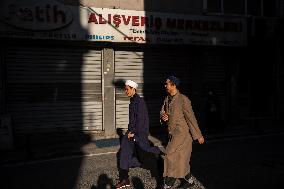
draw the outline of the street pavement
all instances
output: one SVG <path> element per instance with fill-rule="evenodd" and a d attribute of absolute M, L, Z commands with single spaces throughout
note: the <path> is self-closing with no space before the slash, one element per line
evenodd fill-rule
<path fill-rule="evenodd" d="M 101 149 L 94 150 L 93 153 L 84 155 L 76 155 L 36 161 L 7 164 L 1 166 L 1 172 L 0 176 L 2 181 L 1 182 L 0 188 L 5 189 L 22 189 L 26 188 L 59 189 L 109 189 L 113 188 L 118 178 L 117 164 L 116 154 L 119 148 L 118 146 L 114 146 Z M 132 185 L 129 189 L 133 188 L 138 189 L 148 189 L 155 188 L 156 184 L 156 180 L 152 178 L 149 171 L 141 168 L 130 168 L 130 178 Z M 203 189 L 204 188 L 200 182 L 195 178 L 196 184 L 195 189 Z M 181 182 L 177 181 L 175 187 Z"/>
<path fill-rule="evenodd" d="M 284 168 L 283 133 L 276 133 L 272 134 L 267 134 L 251 136 L 215 139 L 208 139 L 203 146 L 194 142 L 191 165 L 191 170 L 197 184 L 193 189 L 205 188 L 212 189 L 222 189 L 271 188 L 283 188 L 281 182 L 284 177 Z M 5 163 L 0 166 L 1 189 L 58 189 L 104 189 L 111 188 L 115 185 L 118 174 L 116 166 L 116 153 L 119 147 L 118 145 L 100 148 L 90 148 L 90 144 L 81 147 L 81 153 L 72 154 L 62 157 L 58 157 L 21 162 Z M 134 168 L 130 170 L 130 178 L 132 185 L 127 188 L 144 189 L 155 188 L 156 184 L 155 179 L 151 178 L 149 171 L 139 168 Z M 176 186 L 180 183 L 176 182 Z"/>

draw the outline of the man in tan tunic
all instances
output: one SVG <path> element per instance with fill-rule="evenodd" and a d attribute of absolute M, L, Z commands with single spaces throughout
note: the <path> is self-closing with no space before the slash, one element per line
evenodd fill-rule
<path fill-rule="evenodd" d="M 198 140 L 199 144 L 204 144 L 204 139 L 198 126 L 194 113 L 192 109 L 191 102 L 187 97 L 179 92 L 178 87 L 180 82 L 179 79 L 174 76 L 169 76 L 165 83 L 165 88 L 169 95 L 165 99 L 160 113 L 161 117 L 161 120 L 167 123 L 169 135 L 169 142 L 167 146 L 164 161 L 164 171 L 163 175 L 164 179 L 164 189 L 171 188 L 174 184 L 177 178 L 182 178 L 187 182 L 182 182 L 183 184 L 179 188 L 188 188 L 194 185 L 194 183 L 190 171 L 190 165 L 189 165 L 192 149 L 192 140 Z"/>

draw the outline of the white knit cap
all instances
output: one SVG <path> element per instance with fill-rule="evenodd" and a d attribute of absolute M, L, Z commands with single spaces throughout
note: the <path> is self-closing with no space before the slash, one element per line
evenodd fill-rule
<path fill-rule="evenodd" d="M 138 88 L 138 84 L 135 82 L 131 80 L 126 80 L 125 85 L 127 85 L 136 89 Z"/>

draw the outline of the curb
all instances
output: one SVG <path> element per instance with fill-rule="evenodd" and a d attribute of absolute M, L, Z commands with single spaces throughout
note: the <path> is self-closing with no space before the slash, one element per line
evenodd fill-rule
<path fill-rule="evenodd" d="M 22 163 L 28 163 L 40 161 L 45 161 L 58 159 L 62 159 L 70 157 L 78 157 L 93 156 L 98 154 L 115 153 L 119 150 L 119 138 L 114 138 L 112 139 L 103 139 L 92 141 L 88 144 L 82 145 L 76 148 L 71 148 L 72 145 L 64 146 L 54 146 L 49 148 L 49 150 L 37 148 L 32 151 L 33 152 L 28 152 L 25 150 L 12 151 L 4 152 L 0 159 L 0 166 L 12 165 Z M 226 135 L 213 135 L 205 136 L 205 140 L 209 143 L 216 142 L 242 139 L 257 138 L 269 136 L 273 136 L 284 135 L 284 130 L 279 132 L 263 132 L 245 133 Z M 150 136 L 149 139 L 154 145 L 159 147 L 162 150 L 164 150 L 164 146 L 163 144 L 166 139 L 165 135 L 159 135 L 159 138 L 165 139 L 165 140 L 161 140 L 153 136 Z"/>

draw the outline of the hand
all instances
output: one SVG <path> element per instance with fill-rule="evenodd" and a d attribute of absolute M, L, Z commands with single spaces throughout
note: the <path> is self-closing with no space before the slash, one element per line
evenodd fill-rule
<path fill-rule="evenodd" d="M 128 134 L 128 139 L 135 137 L 134 136 L 134 134 L 130 132 Z"/>
<path fill-rule="evenodd" d="M 202 137 L 198 138 L 198 140 L 199 144 L 203 144 L 205 141 L 204 137 Z"/>
<path fill-rule="evenodd" d="M 169 119 L 169 118 L 168 114 L 164 113 L 163 113 L 161 117 L 162 120 L 164 121 L 168 121 Z"/>

